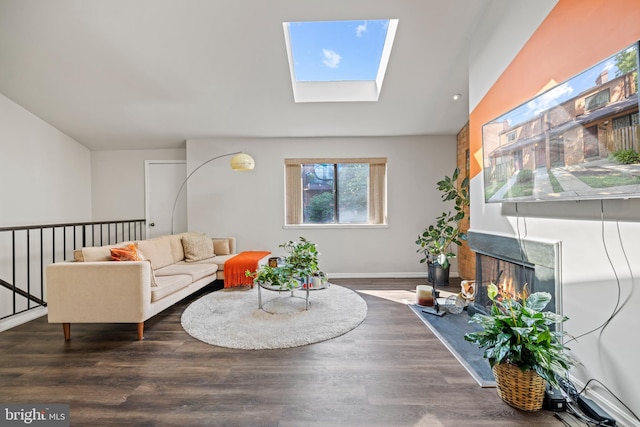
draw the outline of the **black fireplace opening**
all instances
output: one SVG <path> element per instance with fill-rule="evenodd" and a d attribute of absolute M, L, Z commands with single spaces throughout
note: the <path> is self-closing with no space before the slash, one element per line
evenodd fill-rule
<path fill-rule="evenodd" d="M 519 296 L 526 287 L 527 294 L 537 292 L 535 276 L 535 266 L 522 261 L 515 260 L 502 257 L 498 258 L 490 255 L 480 253 L 476 253 L 476 290 L 475 301 L 470 305 L 471 314 L 478 312 L 482 314 L 489 314 L 492 302 L 488 297 L 487 291 L 488 285 L 492 283 L 496 285 L 501 293 L 506 293 L 515 297 Z M 551 302 L 546 309 L 553 309 L 554 305 Z"/>
<path fill-rule="evenodd" d="M 505 286 L 517 293 L 522 291 L 522 287 L 526 284 L 528 293 L 545 292 L 551 294 L 551 300 L 544 310 L 562 314 L 560 265 L 561 249 L 561 242 L 549 242 L 519 238 L 509 236 L 469 231 L 468 236 L 469 247 L 476 253 L 476 291 L 475 302 L 468 305 L 469 314 L 474 314 L 474 305 L 482 314 L 488 314 L 492 303 L 487 296 L 487 286 L 492 282 L 499 286 Z"/>

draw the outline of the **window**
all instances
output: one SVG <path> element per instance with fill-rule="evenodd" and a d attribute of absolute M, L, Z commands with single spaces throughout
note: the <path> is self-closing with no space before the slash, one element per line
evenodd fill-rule
<path fill-rule="evenodd" d="M 283 29 L 294 99 L 295 103 L 318 102 L 375 102 L 379 99 L 398 24 L 398 19 L 378 19 L 374 20 L 344 21 L 318 21 L 284 22 Z"/>
<path fill-rule="evenodd" d="M 386 224 L 386 158 L 323 159 L 285 159 L 286 199 L 286 225 L 379 225 Z"/>
<path fill-rule="evenodd" d="M 506 134 L 507 142 L 512 142 L 516 140 L 517 138 L 517 130 L 516 132 L 515 130 L 510 132 Z"/>
<path fill-rule="evenodd" d="M 616 118 L 613 119 L 612 124 L 614 130 L 624 128 L 638 124 L 638 112 Z"/>
<path fill-rule="evenodd" d="M 600 108 L 608 104 L 610 100 L 610 92 L 608 88 L 595 94 L 585 98 L 585 110 L 592 110 Z"/>

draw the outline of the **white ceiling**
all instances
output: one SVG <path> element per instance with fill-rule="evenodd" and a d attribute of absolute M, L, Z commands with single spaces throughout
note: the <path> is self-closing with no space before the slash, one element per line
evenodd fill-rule
<path fill-rule="evenodd" d="M 161 148 L 182 148 L 186 139 L 214 137 L 288 137 L 456 134 L 468 119 L 468 56 L 488 38 L 512 0 L 128 0 L 0 0 L 0 92 L 92 150 Z M 295 104 L 293 98 L 282 25 L 284 21 L 380 19 L 399 18 L 398 28 L 379 102 Z M 463 94 L 461 101 L 452 101 L 455 93 Z"/>

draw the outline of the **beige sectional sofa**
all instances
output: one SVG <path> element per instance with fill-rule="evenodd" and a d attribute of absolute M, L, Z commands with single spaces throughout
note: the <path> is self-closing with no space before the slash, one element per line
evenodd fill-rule
<path fill-rule="evenodd" d="M 140 341 L 144 335 L 144 321 L 148 319 L 217 279 L 224 280 L 224 262 L 236 254 L 236 238 L 211 238 L 201 233 L 182 233 L 133 242 L 125 242 L 115 245 L 83 248 L 74 252 L 74 261 L 54 263 L 47 266 L 46 275 L 48 318 L 49 323 L 62 323 L 65 340 L 70 340 L 70 323 L 136 323 L 138 327 L 137 335 Z M 128 248 L 133 244 L 141 261 L 112 261 L 112 248 Z"/>

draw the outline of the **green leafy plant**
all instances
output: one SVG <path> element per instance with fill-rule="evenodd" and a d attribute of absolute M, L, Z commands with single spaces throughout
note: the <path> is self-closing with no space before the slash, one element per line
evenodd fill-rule
<path fill-rule="evenodd" d="M 324 223 L 333 222 L 334 218 L 334 210 L 332 204 L 334 201 L 334 197 L 332 192 L 328 191 L 313 197 L 305 208 L 305 213 L 309 221 L 316 223 Z"/>
<path fill-rule="evenodd" d="M 518 173 L 516 177 L 516 181 L 521 184 L 526 183 L 530 183 L 534 181 L 534 174 L 532 170 L 530 169 L 523 169 L 518 172 Z"/>
<path fill-rule="evenodd" d="M 552 330 L 552 326 L 559 324 L 569 319 L 558 314 L 543 310 L 551 299 L 551 294 L 544 292 L 538 292 L 527 296 L 525 290 L 518 299 L 506 293 L 500 293 L 496 285 L 492 284 L 488 286 L 488 296 L 493 302 L 490 315 L 476 314 L 468 322 L 479 324 L 484 330 L 465 334 L 464 339 L 485 349 L 484 356 L 492 366 L 502 363 L 509 363 L 519 367 L 521 371 L 533 370 L 550 384 L 558 386 L 557 378 L 566 376 L 566 372 L 573 363 L 567 352 L 568 348 L 561 343 L 561 338 L 565 333 Z"/>
<path fill-rule="evenodd" d="M 640 154 L 635 151 L 636 150 L 630 149 L 620 150 L 613 152 L 610 156 L 612 161 L 616 162 L 615 163 L 627 165 L 630 164 L 640 163 Z"/>
<path fill-rule="evenodd" d="M 326 274 L 319 269 L 318 264 L 319 262 L 318 257 L 319 253 L 316 244 L 301 236 L 298 241 L 289 241 L 280 245 L 288 254 L 277 267 L 272 267 L 268 265 L 262 265 L 254 272 L 248 270 L 244 273 L 248 277 L 252 277 L 256 282 L 265 284 L 267 283 L 274 287 L 279 287 L 283 289 L 292 289 L 300 286 L 301 282 L 308 283 L 309 279 L 314 276 L 326 278 Z"/>
<path fill-rule="evenodd" d="M 301 236 L 298 241 L 290 241 L 280 245 L 288 254 L 283 263 L 283 269 L 290 275 L 295 278 L 301 279 L 305 279 L 312 276 L 319 271 L 318 266 L 318 252 L 317 245 Z"/>
<path fill-rule="evenodd" d="M 420 259 L 420 263 L 435 261 L 446 269 L 449 265 L 449 260 L 457 255 L 451 251 L 451 245 L 460 246 L 468 236 L 460 230 L 459 223 L 465 216 L 464 208 L 469 205 L 469 178 L 464 178 L 458 188 L 457 183 L 460 171 L 457 167 L 451 177 L 446 176 L 443 180 L 437 182 L 437 187 L 442 193 L 441 197 L 443 201 L 454 201 L 454 212 L 448 211 L 443 213 L 436 218 L 435 224 L 429 225 L 415 242 L 419 247 L 416 252 L 420 253 L 424 256 Z"/>
<path fill-rule="evenodd" d="M 287 285 L 287 278 L 283 275 L 283 271 L 277 267 L 272 267 L 268 265 L 263 265 L 254 272 L 250 270 L 246 270 L 245 275 L 248 277 L 252 277 L 256 282 L 268 284 L 275 287 L 282 287 Z"/>

